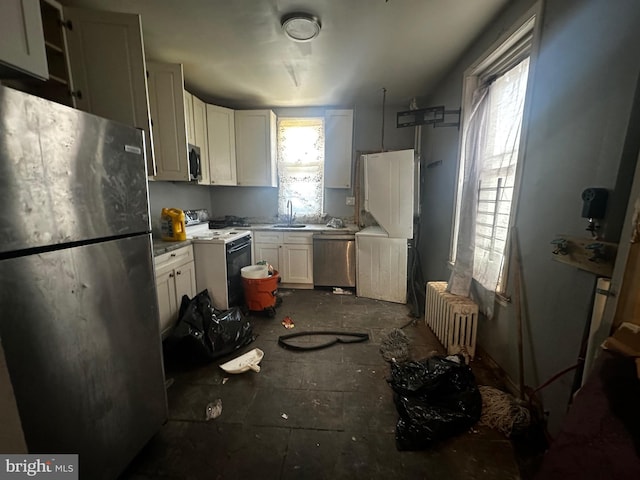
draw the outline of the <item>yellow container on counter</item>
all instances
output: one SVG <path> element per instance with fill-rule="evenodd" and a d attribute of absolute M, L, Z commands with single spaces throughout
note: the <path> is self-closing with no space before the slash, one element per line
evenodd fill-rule
<path fill-rule="evenodd" d="M 161 238 L 166 241 L 182 241 L 186 240 L 186 232 L 185 215 L 182 210 L 174 208 L 163 208 L 161 212 Z"/>

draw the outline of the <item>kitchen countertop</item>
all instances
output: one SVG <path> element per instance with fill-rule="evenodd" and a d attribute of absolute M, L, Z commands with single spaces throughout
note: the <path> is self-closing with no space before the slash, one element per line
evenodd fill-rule
<path fill-rule="evenodd" d="M 178 241 L 165 241 L 157 238 L 153 238 L 153 256 L 155 257 L 168 252 L 187 246 L 192 244 L 192 240 Z"/>
<path fill-rule="evenodd" d="M 352 224 L 347 224 L 342 228 L 334 228 L 328 227 L 324 224 L 305 224 L 305 228 L 275 228 L 273 222 L 269 224 L 253 224 L 247 227 L 235 227 L 238 229 L 257 231 L 277 231 L 298 232 L 321 233 L 344 234 L 353 234 L 359 231 L 358 225 Z M 153 253 L 154 257 L 183 247 L 192 244 L 192 240 L 178 241 L 165 241 L 158 238 L 153 238 Z"/>
<path fill-rule="evenodd" d="M 324 224 L 305 224 L 305 227 L 301 228 L 274 227 L 274 224 L 253 224 L 249 227 L 244 227 L 249 230 L 260 231 L 270 231 L 305 232 L 316 233 L 353 234 L 359 231 L 358 225 L 353 224 L 347 224 L 342 228 L 336 228 L 328 227 Z"/>

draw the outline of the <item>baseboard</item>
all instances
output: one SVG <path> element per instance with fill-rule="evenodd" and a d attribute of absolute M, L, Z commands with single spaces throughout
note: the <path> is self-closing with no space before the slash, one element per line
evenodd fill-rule
<path fill-rule="evenodd" d="M 517 385 L 510 377 L 506 372 L 491 356 L 480 344 L 476 344 L 476 350 L 477 348 L 476 356 L 479 356 L 496 371 L 497 371 L 505 385 L 510 394 L 519 399 L 520 392 Z"/>

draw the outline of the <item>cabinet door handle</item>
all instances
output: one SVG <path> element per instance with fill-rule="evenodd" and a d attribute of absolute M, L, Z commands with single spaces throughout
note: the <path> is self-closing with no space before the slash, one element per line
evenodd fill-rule
<path fill-rule="evenodd" d="M 173 272 L 172 274 L 171 272 L 169 275 L 170 278 L 173 278 L 174 276 Z"/>
<path fill-rule="evenodd" d="M 176 270 L 176 275 L 181 275 L 181 271 L 179 269 L 177 272 Z"/>
<path fill-rule="evenodd" d="M 171 257 L 175 257 L 177 255 L 175 253 L 171 253 L 170 255 Z"/>

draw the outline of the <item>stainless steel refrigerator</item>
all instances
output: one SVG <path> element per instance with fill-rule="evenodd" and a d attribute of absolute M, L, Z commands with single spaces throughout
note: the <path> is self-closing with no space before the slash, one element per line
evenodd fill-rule
<path fill-rule="evenodd" d="M 152 255 L 143 133 L 139 130 L 0 86 L 0 336 L 29 453 L 79 453 L 80 478 L 111 479 L 116 478 L 167 418 L 167 411 Z"/>

